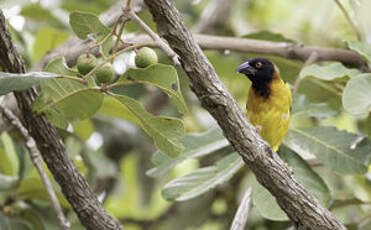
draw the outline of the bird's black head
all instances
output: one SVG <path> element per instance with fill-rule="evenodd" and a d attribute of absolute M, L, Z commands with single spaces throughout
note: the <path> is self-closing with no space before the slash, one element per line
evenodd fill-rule
<path fill-rule="evenodd" d="M 247 61 L 239 66 L 236 70 L 236 71 L 245 75 L 252 81 L 253 87 L 255 90 L 259 92 L 261 96 L 268 97 L 270 92 L 269 87 L 269 83 L 273 80 L 275 69 L 274 65 L 268 59 L 262 58 L 252 58 Z"/>

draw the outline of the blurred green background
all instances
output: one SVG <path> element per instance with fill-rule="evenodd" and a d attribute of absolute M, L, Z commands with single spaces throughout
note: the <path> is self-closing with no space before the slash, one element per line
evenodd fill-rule
<path fill-rule="evenodd" d="M 232 178 L 195 198 L 180 202 L 167 201 L 162 195 L 162 189 L 168 182 L 203 167 L 212 165 L 232 150 L 225 146 L 212 153 L 198 158 L 182 159 L 168 174 L 153 178 L 145 173 L 156 165 L 150 159 L 157 150 L 151 138 L 139 128 L 119 114 L 114 114 L 116 107 L 108 102 L 90 119 L 72 122 L 68 130 L 59 130 L 69 154 L 89 182 L 108 211 L 124 224 L 126 230 L 147 229 L 161 230 L 184 229 L 190 230 L 229 229 L 245 189 L 256 182 L 248 168 L 239 169 Z M 242 37 L 277 42 L 292 42 L 310 45 L 347 49 L 346 41 L 357 41 L 356 35 L 334 0 L 174 0 L 188 27 L 196 33 L 204 33 L 219 36 Z M 82 11 L 99 15 L 118 2 L 114 0 L 20 0 L 0 1 L 0 7 L 4 12 L 15 43 L 30 70 L 45 54 L 55 49 L 73 35 L 68 19 L 69 12 Z M 20 139 L 13 130 L 1 134 L 0 162 L 0 229 L 58 229 L 58 223 L 36 172 L 33 168 Z M 304 77 L 298 92 L 307 102 L 296 107 L 299 112 L 310 110 L 312 114 L 304 116 L 293 116 L 291 124 L 293 130 L 317 127 L 336 127 L 336 133 L 331 135 L 332 130 L 326 129 L 323 139 L 329 142 L 334 141 L 336 146 L 341 143 L 340 130 L 346 131 L 345 138 L 359 139 L 365 146 L 360 154 L 369 164 L 371 160 L 371 149 L 369 139 L 371 132 L 371 118 L 369 113 L 357 116 L 345 111 L 342 104 L 343 89 L 352 76 L 345 74 L 340 78 L 329 81 L 314 76 Z M 326 194 L 327 207 L 350 229 L 371 229 L 371 169 L 363 173 L 341 173 L 315 160 L 312 154 L 307 158 L 302 153 L 298 164 L 302 164 L 302 158 L 312 163 L 310 174 L 303 175 L 322 178 L 317 180 L 325 190 L 320 195 Z M 154 114 L 178 117 L 183 120 L 186 133 L 203 132 L 216 125 L 214 119 L 200 106 L 196 97 L 189 88 L 187 77 L 181 68 L 177 68 L 181 89 L 189 111 L 182 116 L 163 94 L 153 87 L 135 84 L 115 89 L 117 93 L 128 95 L 141 102 L 148 111 Z M 279 68 L 283 79 L 293 85 L 304 65 L 301 61 L 254 53 L 208 50 L 206 54 L 221 79 L 244 112 L 246 99 L 250 83 L 247 78 L 233 71 L 248 58 L 259 56 L 270 58 Z M 258 199 L 253 202 L 246 230 L 289 229 L 292 224 L 274 213 L 267 213 L 267 209 Z M 364 44 L 371 43 L 371 0 L 342 0 L 344 6 L 361 33 Z M 61 202 L 74 229 L 84 229 L 56 186 Z M 155 31 L 155 25 L 148 10 L 144 9 L 138 15 Z M 125 28 L 124 35 L 129 36 L 143 32 L 130 21 Z M 293 147 L 296 138 L 294 131 L 284 143 L 297 153 L 300 146 Z M 123 58 L 115 66 L 118 73 L 123 66 L 130 67 L 130 58 Z M 160 49 L 156 49 L 161 63 L 170 64 L 169 60 Z M 210 12 L 218 12 L 217 20 L 210 16 Z M 350 145 L 340 147 L 350 149 Z M 345 66 L 352 69 L 357 66 Z M 326 154 L 327 148 L 321 150 Z M 214 23 L 207 24 L 212 19 Z M 288 152 L 286 157 L 291 159 Z"/>

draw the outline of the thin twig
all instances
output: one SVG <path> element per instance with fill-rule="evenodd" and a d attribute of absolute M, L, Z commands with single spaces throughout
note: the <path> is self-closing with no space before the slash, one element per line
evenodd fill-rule
<path fill-rule="evenodd" d="M 335 2 L 338 6 L 346 18 L 348 22 L 349 23 L 356 34 L 358 40 L 361 41 L 362 41 L 362 36 L 360 31 L 359 30 L 359 29 L 351 18 L 350 16 L 343 5 L 340 1 L 341 0 L 334 0 Z"/>
<path fill-rule="evenodd" d="M 302 68 L 303 69 L 308 66 L 314 63 L 318 58 L 319 57 L 317 52 L 312 52 L 309 57 L 305 62 Z M 294 93 L 298 92 L 298 90 L 300 86 L 300 84 L 304 77 L 299 75 L 296 80 L 294 84 L 293 91 Z"/>
<path fill-rule="evenodd" d="M 173 62 L 174 66 L 180 66 L 179 57 L 170 47 L 170 46 L 161 39 L 159 35 L 154 32 L 145 22 L 140 19 L 134 11 L 130 10 L 131 11 L 124 10 L 124 14 L 128 14 L 129 16 L 132 20 L 134 22 L 146 32 L 156 43 L 165 53 Z"/>
<path fill-rule="evenodd" d="M 62 78 L 76 81 L 83 84 L 87 84 L 87 81 L 81 78 L 80 78 L 73 76 L 66 75 L 62 75 L 58 77 L 61 78 Z"/>
<path fill-rule="evenodd" d="M 131 0 L 127 0 L 126 3 L 126 8 L 127 10 L 131 10 Z"/>
<path fill-rule="evenodd" d="M 30 135 L 27 130 L 22 124 L 18 118 L 14 115 L 12 111 L 6 108 L 7 107 L 0 106 L 0 111 L 6 118 L 15 128 L 19 130 L 25 140 L 26 146 L 29 152 L 31 160 L 35 167 L 37 169 L 46 190 L 48 194 L 54 209 L 56 213 L 62 230 L 70 230 L 70 224 L 65 217 L 62 209 L 56 195 L 54 191 L 50 180 L 46 173 L 46 172 L 42 163 L 42 159 L 36 146 L 36 142 L 34 140 Z"/>
<path fill-rule="evenodd" d="M 117 52 L 117 49 L 120 41 L 122 41 L 121 38 L 123 31 L 125 27 L 125 25 L 127 21 L 124 21 L 124 23 L 123 21 L 119 30 L 118 34 L 116 34 L 116 39 L 112 52 L 113 54 Z"/>
<path fill-rule="evenodd" d="M 117 25 L 117 23 L 115 23 L 114 28 L 109 34 L 105 37 L 101 41 L 94 44 L 89 47 L 88 50 L 87 54 L 90 55 L 91 51 L 96 47 L 98 47 L 98 50 L 100 54 L 104 59 L 105 57 L 102 47 L 105 42 L 113 35 L 116 33 L 114 32 Z"/>
<path fill-rule="evenodd" d="M 244 230 L 247 223 L 247 221 L 249 214 L 251 203 L 251 186 L 250 188 L 249 186 L 244 195 L 240 205 L 236 213 L 231 226 L 230 230 Z"/>

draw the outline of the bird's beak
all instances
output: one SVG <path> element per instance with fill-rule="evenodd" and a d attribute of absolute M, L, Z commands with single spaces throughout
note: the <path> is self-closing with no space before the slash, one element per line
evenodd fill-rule
<path fill-rule="evenodd" d="M 249 62 L 246 62 L 242 64 L 236 69 L 236 73 L 237 72 L 244 74 L 248 76 L 254 76 L 257 71 L 256 69 L 249 64 Z"/>

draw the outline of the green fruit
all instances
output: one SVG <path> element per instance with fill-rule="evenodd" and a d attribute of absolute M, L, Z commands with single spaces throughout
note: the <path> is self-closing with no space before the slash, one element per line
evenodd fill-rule
<path fill-rule="evenodd" d="M 136 55 L 135 59 L 135 63 L 138 68 L 144 68 L 152 64 L 154 64 L 158 62 L 157 54 L 152 49 L 147 47 L 144 47 L 140 49 Z"/>
<path fill-rule="evenodd" d="M 88 73 L 97 65 L 97 61 L 95 56 L 93 55 L 92 55 L 83 54 L 79 56 L 77 62 L 77 68 L 80 74 L 84 75 Z"/>
<path fill-rule="evenodd" d="M 106 84 L 106 83 L 110 83 L 113 79 L 115 75 L 115 72 L 113 68 L 110 63 L 105 63 L 104 65 L 95 72 L 95 76 L 98 81 L 98 82 Z"/>

